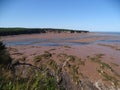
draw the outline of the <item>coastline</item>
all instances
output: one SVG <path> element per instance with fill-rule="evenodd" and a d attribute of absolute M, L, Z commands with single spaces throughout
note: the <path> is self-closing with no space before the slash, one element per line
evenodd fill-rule
<path fill-rule="evenodd" d="M 81 74 L 85 76 L 83 77 L 89 78 L 90 81 L 95 82 L 101 80 L 103 84 L 107 85 L 108 87 L 112 85 L 110 80 L 106 81 L 102 80 L 106 77 L 102 76 L 101 72 L 104 72 L 120 80 L 120 78 L 116 75 L 120 75 L 120 60 L 119 62 L 120 54 L 120 44 L 117 44 L 117 42 L 112 42 L 108 43 L 102 42 L 92 43 L 94 42 L 102 40 L 116 40 L 116 39 L 120 40 L 120 38 L 119 38 L 112 36 L 96 36 L 99 34 L 93 33 L 72 33 L 74 34 L 68 33 L 47 33 L 45 34 L 40 34 L 22 35 L 8 36 L 2 37 L 2 41 L 3 40 L 6 42 L 20 42 L 24 41 L 25 42 L 33 40 L 38 40 L 34 42 L 33 43 L 33 44 L 13 45 L 7 45 L 7 48 L 10 53 L 11 57 L 15 60 L 19 60 L 19 62 L 23 62 L 21 59 L 21 58 L 25 58 L 25 60 L 24 62 L 29 63 L 33 65 L 35 65 L 35 63 L 34 58 L 37 56 L 42 55 L 46 52 L 48 52 L 52 54 L 52 55 L 51 59 L 55 61 L 55 63 L 59 66 L 63 65 L 65 63 L 66 57 L 72 56 L 73 57 L 77 59 L 75 60 L 79 59 L 85 63 L 85 65 L 78 65 L 78 61 L 75 61 L 70 64 L 74 66 L 74 65 L 78 66 L 78 73 L 83 73 Z M 42 45 L 41 43 L 48 43 L 50 42 L 58 44 L 64 43 L 61 45 L 59 46 L 52 45 L 44 46 L 45 44 Z M 85 44 L 81 45 L 77 44 L 78 45 L 69 44 L 71 42 L 84 43 L 82 42 L 87 43 L 89 42 L 91 44 Z M 100 62 L 92 61 L 92 58 L 98 58 L 102 61 Z M 69 67 L 65 66 L 67 67 L 63 67 L 63 70 L 65 70 L 65 72 L 69 73 Z M 108 66 L 103 66 L 107 69 L 102 69 L 101 70 L 100 65 L 104 64 Z M 114 71 L 114 72 L 109 70 L 110 66 Z M 86 78 L 80 77 L 83 80 Z M 43 42 L 40 41 L 42 38 Z M 66 45 L 65 43 L 67 42 L 68 44 Z M 35 43 L 39 43 L 40 44 L 35 44 Z M 43 61 L 42 61 L 43 63 L 45 62 Z M 61 56 L 62 54 L 62 58 Z"/>

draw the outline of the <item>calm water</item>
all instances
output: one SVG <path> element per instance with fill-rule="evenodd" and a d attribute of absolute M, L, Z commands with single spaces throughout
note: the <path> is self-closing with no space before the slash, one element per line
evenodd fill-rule
<path fill-rule="evenodd" d="M 102 32 L 100 33 L 92 34 L 91 36 L 91 34 L 86 36 L 82 36 L 74 38 L 70 37 L 72 38 L 62 38 L 48 39 L 37 39 L 39 38 L 33 39 L 25 39 L 21 41 L 22 40 L 18 41 L 12 41 L 6 42 L 8 41 L 4 42 L 7 46 L 25 45 L 40 46 L 59 46 L 74 45 L 78 45 L 76 46 L 81 45 L 85 45 L 94 44 L 98 43 L 96 44 L 101 43 L 109 43 L 107 44 L 112 43 L 112 44 L 115 43 L 119 43 L 120 45 L 120 31 L 119 33 L 115 32 L 103 32 L 105 33 Z M 115 39 L 111 39 L 109 38 L 104 40 L 104 39 L 102 40 L 98 40 L 94 42 L 87 42 L 83 43 L 79 42 L 65 42 L 68 40 L 79 40 L 77 39 L 81 40 L 79 39 L 90 38 L 95 38 L 93 37 L 97 38 L 102 37 L 107 37 L 105 36 L 110 37 L 114 38 Z"/>

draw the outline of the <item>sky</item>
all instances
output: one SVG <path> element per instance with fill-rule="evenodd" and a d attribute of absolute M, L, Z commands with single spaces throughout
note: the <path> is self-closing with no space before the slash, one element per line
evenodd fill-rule
<path fill-rule="evenodd" d="M 120 32 L 120 0 L 0 0 L 0 27 L 15 27 L 42 28 L 58 28 L 71 29 L 84 30 L 95 31 L 116 32 Z"/>

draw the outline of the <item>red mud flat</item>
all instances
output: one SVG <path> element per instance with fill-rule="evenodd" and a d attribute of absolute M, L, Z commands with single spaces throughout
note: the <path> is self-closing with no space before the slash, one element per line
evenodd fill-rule
<path fill-rule="evenodd" d="M 3 40 L 8 41 L 15 41 L 27 39 L 36 39 L 40 38 L 45 39 L 53 39 L 59 37 L 60 38 L 64 38 L 75 37 L 79 37 L 80 34 L 76 33 L 72 34 L 68 33 L 44 33 L 46 34 L 42 33 L 44 34 L 33 34 L 29 35 L 29 34 L 24 35 L 20 35 L 8 36 L 2 37 Z M 83 33 L 82 35 L 84 35 Z M 86 35 L 86 34 L 85 33 L 85 35 Z"/>
<path fill-rule="evenodd" d="M 120 49 L 120 44 L 116 43 L 101 43 L 103 44 L 96 43 L 92 43 L 93 42 L 99 40 L 113 40 L 118 39 L 118 38 L 110 36 L 92 37 L 85 38 L 81 39 L 78 38 L 81 36 L 91 36 L 96 34 L 94 33 L 80 34 L 74 33 L 76 34 L 64 33 L 57 34 L 52 33 L 49 33 L 45 34 L 38 34 L 24 35 L 10 36 L 2 37 L 2 40 L 6 41 L 4 42 L 11 41 L 21 41 L 25 39 L 49 39 L 49 42 L 53 42 L 60 43 L 62 42 L 62 40 L 60 42 L 51 40 L 51 39 L 58 38 L 63 38 L 61 39 L 68 38 L 75 38 L 77 39 L 67 40 L 63 41 L 64 42 L 91 42 L 92 44 L 84 45 L 72 45 L 54 46 L 40 46 L 26 45 L 8 46 L 8 50 L 10 53 L 10 54 L 14 60 L 20 60 L 20 58 L 25 58 L 25 62 L 32 64 L 34 64 L 34 57 L 40 55 L 44 54 L 46 51 L 52 54 L 52 55 L 51 59 L 55 61 L 59 66 L 63 66 L 64 71 L 69 72 L 70 72 L 69 67 L 66 66 L 68 65 L 64 65 L 65 63 L 69 63 L 69 66 L 77 67 L 78 73 L 79 78 L 85 79 L 83 78 L 89 78 L 91 81 L 96 82 L 101 80 L 104 84 L 109 85 L 113 85 L 114 81 L 117 79 L 118 83 L 117 83 L 119 87 L 120 83 L 120 52 L 119 47 Z M 67 62 L 67 57 L 70 57 L 68 56 L 72 56 L 76 58 L 72 63 L 68 60 Z M 76 60 L 78 59 L 84 62 L 85 63 L 84 65 L 80 65 L 79 63 L 80 62 Z M 106 74 L 102 74 L 107 72 L 108 78 L 107 77 Z M 113 81 L 112 83 L 112 79 L 109 79 L 109 77 L 113 78 Z M 112 47 L 109 46 L 113 45 L 112 46 Z M 112 67 L 112 72 L 111 70 Z M 109 80 L 104 80 L 107 79 Z M 115 77 L 115 80 L 114 79 Z"/>

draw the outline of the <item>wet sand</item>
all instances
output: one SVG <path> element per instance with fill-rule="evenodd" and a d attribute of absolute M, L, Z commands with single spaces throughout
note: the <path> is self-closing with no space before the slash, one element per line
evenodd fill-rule
<path fill-rule="evenodd" d="M 71 55 L 81 59 L 81 60 L 85 62 L 85 65 L 83 66 L 79 66 L 78 72 L 79 70 L 79 72 L 84 74 L 84 76 L 89 78 L 90 80 L 97 81 L 103 78 L 97 71 L 97 68 L 98 70 L 100 66 L 99 63 L 94 62 L 88 57 L 96 57 L 96 55 L 102 55 L 102 57 L 100 57 L 100 60 L 105 63 L 110 65 L 114 70 L 118 74 L 120 75 L 120 42 L 105 42 L 105 40 L 120 40 L 120 38 L 119 36 L 101 35 L 100 35 L 96 33 L 92 33 L 80 34 L 76 33 L 72 34 L 68 33 L 59 33 L 61 34 L 53 33 L 49 33 L 45 34 L 36 34 L 26 35 L 8 36 L 2 37 L 2 40 L 4 40 L 5 44 L 8 44 L 7 47 L 10 54 L 14 59 L 18 59 L 23 57 L 26 58 L 26 61 L 23 61 L 29 63 L 34 64 L 34 57 L 38 55 L 44 54 L 45 51 L 52 53 L 52 59 L 59 65 L 61 65 L 65 62 L 61 60 L 61 57 L 57 57 L 61 54 Z M 37 39 L 39 40 L 35 42 L 32 42 L 32 46 L 31 44 L 26 44 L 22 45 L 16 44 L 18 45 L 9 44 L 6 42 L 20 42 L 24 41 L 25 42 L 33 40 Z M 107 72 L 111 75 L 119 79 L 120 81 L 120 78 L 116 76 L 115 75 L 114 73 L 108 70 L 102 70 Z M 46 43 L 54 43 L 58 45 L 46 45 Z M 76 62 L 73 63 L 77 66 L 78 63 Z M 38 41 L 42 39 L 44 40 L 42 41 Z M 36 43 L 38 44 L 33 44 Z M 74 41 L 74 45 L 73 43 Z M 62 59 L 64 59 L 63 57 Z M 104 82 L 106 82 L 105 80 Z M 113 65 L 114 64 L 116 65 Z"/>

